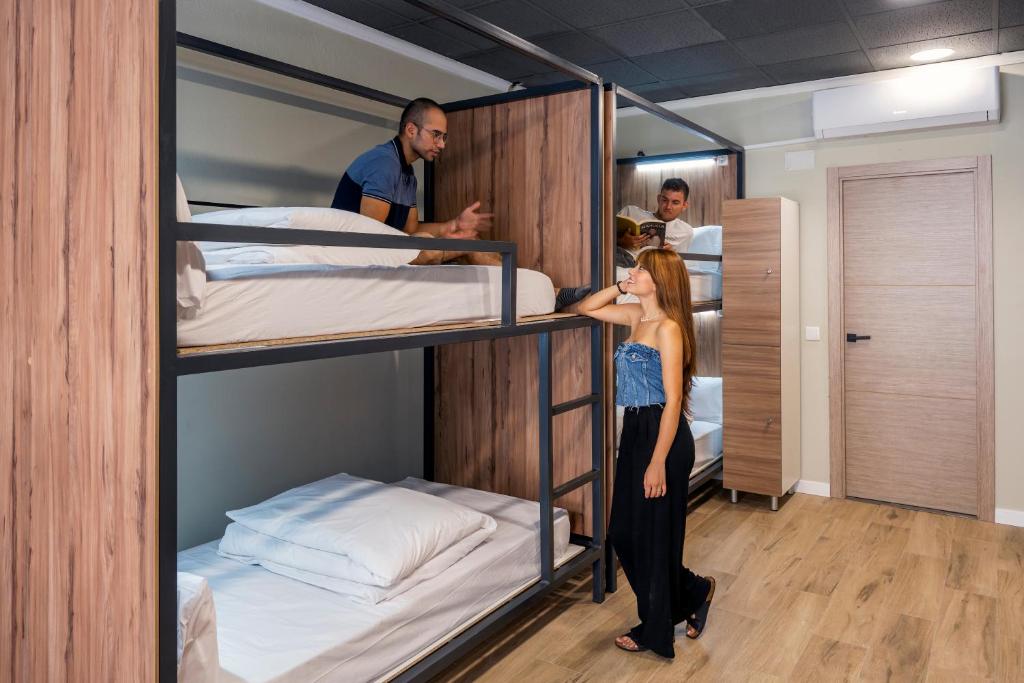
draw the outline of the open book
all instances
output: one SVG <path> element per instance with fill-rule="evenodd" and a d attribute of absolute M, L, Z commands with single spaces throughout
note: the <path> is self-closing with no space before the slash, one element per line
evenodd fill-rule
<path fill-rule="evenodd" d="M 622 215 L 616 215 L 616 231 L 618 235 L 628 232 L 634 236 L 638 236 L 642 234 L 647 234 L 650 238 L 646 246 L 658 248 L 662 247 L 665 243 L 666 235 L 666 223 L 657 219 L 648 219 L 638 220 L 628 216 Z"/>

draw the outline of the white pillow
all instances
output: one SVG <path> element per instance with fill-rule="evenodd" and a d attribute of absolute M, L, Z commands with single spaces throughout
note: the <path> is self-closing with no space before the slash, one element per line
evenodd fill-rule
<path fill-rule="evenodd" d="M 698 421 L 722 424 L 723 420 L 722 383 L 722 377 L 694 377 L 690 395 L 689 407 L 693 421 Z"/>
<path fill-rule="evenodd" d="M 247 564 L 260 565 L 272 572 L 348 596 L 361 603 L 376 604 L 395 597 L 424 581 L 435 577 L 461 559 L 486 540 L 494 531 L 493 527 L 479 529 L 430 559 L 392 587 L 383 587 L 346 579 L 352 561 L 347 557 L 300 546 L 259 533 L 237 523 L 231 523 L 226 529 L 218 549 L 220 555 Z"/>
<path fill-rule="evenodd" d="M 388 249 L 353 247 L 328 247 L 312 245 L 273 245 L 230 242 L 199 242 L 200 247 L 206 256 L 208 263 L 302 263 L 350 266 L 398 266 L 407 264 L 418 256 L 419 249 Z M 229 210 L 205 213 L 193 217 L 193 222 L 260 227 L 320 230 L 334 232 L 352 232 L 398 236 L 407 236 L 402 232 L 361 214 L 329 208 L 303 207 L 269 207 L 261 208 Z"/>
<path fill-rule="evenodd" d="M 694 229 L 693 237 L 688 248 L 688 253 L 694 253 L 716 255 L 722 255 L 722 226 L 703 226 Z M 721 261 L 686 261 L 687 269 L 692 272 L 721 272 Z"/>
<path fill-rule="evenodd" d="M 494 519 L 479 512 L 437 497 L 344 474 L 339 474 L 328 478 L 287 491 L 257 505 L 227 513 L 228 517 L 248 528 L 287 542 L 346 557 L 344 579 L 385 587 L 392 587 L 435 556 L 479 530 L 497 528 Z"/>
<path fill-rule="evenodd" d="M 207 582 L 203 577 L 184 572 L 177 572 L 177 639 L 178 681 L 185 683 L 216 683 L 220 674 L 215 607 L 212 593 Z"/>

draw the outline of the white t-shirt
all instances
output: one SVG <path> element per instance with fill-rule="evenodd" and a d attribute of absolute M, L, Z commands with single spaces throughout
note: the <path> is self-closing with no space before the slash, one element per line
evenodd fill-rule
<path fill-rule="evenodd" d="M 693 237 L 694 228 L 683 220 L 677 218 L 666 223 L 666 242 L 674 251 L 682 253 L 686 252 Z M 618 214 L 638 221 L 659 220 L 652 212 L 633 205 L 629 205 L 622 208 Z M 639 254 L 640 250 L 630 250 L 629 253 L 635 257 Z"/>

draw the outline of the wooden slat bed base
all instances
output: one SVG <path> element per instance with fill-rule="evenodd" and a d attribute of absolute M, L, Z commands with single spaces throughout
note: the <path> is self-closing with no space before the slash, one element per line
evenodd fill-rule
<path fill-rule="evenodd" d="M 399 328 L 286 338 L 186 347 L 179 347 L 178 356 L 190 356 L 205 353 L 302 344 L 335 341 L 365 337 L 380 337 L 399 336 L 484 327 L 495 327 L 500 324 L 497 320 L 489 320 L 403 328 Z M 553 313 L 544 315 L 526 316 L 518 319 L 517 324 L 526 324 L 572 317 L 576 314 L 570 313 Z"/>

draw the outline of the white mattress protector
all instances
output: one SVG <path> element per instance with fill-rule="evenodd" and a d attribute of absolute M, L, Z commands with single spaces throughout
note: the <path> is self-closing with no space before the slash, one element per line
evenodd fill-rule
<path fill-rule="evenodd" d="M 489 266 L 353 266 L 256 264 L 208 267 L 202 307 L 193 319 L 177 321 L 178 346 L 193 346 L 413 327 L 444 323 L 495 320 L 501 317 L 501 268 Z M 554 287 L 546 274 L 519 268 L 517 275 L 517 316 L 543 315 L 554 311 Z"/>
<path fill-rule="evenodd" d="M 492 516 L 499 524 L 490 538 L 442 574 L 420 584 L 393 599 L 374 605 L 360 604 L 332 592 L 277 575 L 259 567 L 244 565 L 216 555 L 216 541 L 178 553 L 179 570 L 205 577 L 213 592 L 223 681 L 292 683 L 369 681 L 385 675 L 483 611 L 494 607 L 516 590 L 533 582 L 539 576 L 539 504 L 491 493 L 408 478 L 398 485 L 440 496 Z M 555 515 L 555 558 L 561 558 L 578 549 L 568 544 L 569 520 L 563 510 Z"/>

